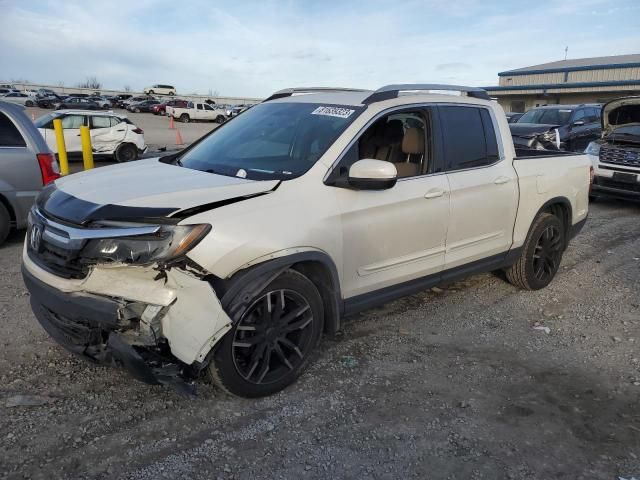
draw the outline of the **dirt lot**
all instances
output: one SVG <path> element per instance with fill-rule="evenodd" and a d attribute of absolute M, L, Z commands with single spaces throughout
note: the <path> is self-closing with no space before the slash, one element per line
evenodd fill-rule
<path fill-rule="evenodd" d="M 294 386 L 273 397 L 253 401 L 231 398 L 207 384 L 200 385 L 197 399 L 183 398 L 170 389 L 139 384 L 120 371 L 89 366 L 56 346 L 34 320 L 19 270 L 22 233 L 14 234 L 0 252 L 0 302 L 2 325 L 0 356 L 0 478 L 239 479 L 355 478 L 488 479 L 610 479 L 640 477 L 640 207 L 605 201 L 593 204 L 589 223 L 566 252 L 559 275 L 548 289 L 537 292 L 520 292 L 492 274 L 478 275 L 444 289 L 421 293 L 351 319 L 339 337 L 325 340 L 313 366 Z M 34 395 L 35 406 L 11 406 L 19 395 Z M 548 326 L 548 334 L 534 326 Z"/>

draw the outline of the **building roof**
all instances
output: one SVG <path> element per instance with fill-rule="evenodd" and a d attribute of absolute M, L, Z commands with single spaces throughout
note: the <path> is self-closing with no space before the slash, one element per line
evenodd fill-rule
<path fill-rule="evenodd" d="M 510 76 L 534 74 L 587 70 L 593 70 L 607 68 L 625 68 L 640 67 L 640 54 L 629 54 L 625 55 L 562 60 L 531 66 L 498 73 L 499 76 Z"/>

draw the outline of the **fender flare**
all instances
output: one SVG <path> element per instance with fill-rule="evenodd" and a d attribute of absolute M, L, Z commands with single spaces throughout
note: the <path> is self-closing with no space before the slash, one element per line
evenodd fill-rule
<path fill-rule="evenodd" d="M 340 321 L 344 308 L 337 269 L 333 261 L 328 254 L 320 251 L 304 251 L 266 261 L 238 272 L 228 279 L 214 281 L 214 289 L 222 294 L 220 301 L 223 308 L 233 321 L 239 318 L 239 314 L 246 308 L 253 297 L 284 271 L 296 264 L 303 262 L 314 262 L 321 263 L 329 273 L 331 284 L 325 291 L 323 298 L 325 309 L 325 321 L 324 328 L 326 332 L 333 334 L 340 329 Z M 241 301 L 235 301 L 239 296 L 242 296 Z"/>
<path fill-rule="evenodd" d="M 556 204 L 561 204 L 566 208 L 567 214 L 567 218 L 561 219 L 564 225 L 565 229 L 565 250 L 568 245 L 570 238 L 570 234 L 573 224 L 573 214 L 572 207 L 571 203 L 568 198 L 563 196 L 554 197 L 546 201 L 539 209 L 536 213 L 533 218 L 530 226 L 527 233 L 527 237 L 528 237 L 534 222 L 537 217 L 545 210 L 550 206 Z"/>

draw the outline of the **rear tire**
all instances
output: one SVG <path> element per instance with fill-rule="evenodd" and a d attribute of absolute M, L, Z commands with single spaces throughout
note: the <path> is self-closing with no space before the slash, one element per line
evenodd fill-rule
<path fill-rule="evenodd" d="M 138 156 L 138 152 L 136 147 L 134 145 L 127 143 L 128 144 L 123 144 L 119 146 L 114 155 L 117 162 L 127 162 L 136 160 Z"/>
<path fill-rule="evenodd" d="M 560 265 L 565 245 L 564 229 L 561 221 L 554 215 L 547 213 L 542 213 L 534 220 L 518 260 L 510 267 L 505 270 L 507 280 L 516 287 L 527 290 L 536 290 L 546 287 L 553 279 Z"/>
<path fill-rule="evenodd" d="M 0 245 L 2 245 L 8 236 L 10 231 L 11 219 L 8 211 L 4 205 L 0 201 Z"/>
<path fill-rule="evenodd" d="M 185 113 L 180 116 L 180 121 L 183 123 L 188 123 L 190 122 L 190 118 L 188 114 Z"/>
<path fill-rule="evenodd" d="M 153 95 L 155 93 L 154 90 L 148 90 L 150 91 L 146 94 L 149 95 Z"/>
<path fill-rule="evenodd" d="M 324 319 L 323 303 L 316 286 L 305 276 L 294 270 L 286 270 L 251 299 L 247 300 L 242 292 L 232 302 L 227 311 L 236 311 L 231 329 L 220 342 L 208 367 L 209 374 L 214 383 L 230 394 L 251 398 L 269 395 L 279 391 L 293 383 L 307 367 L 313 352 L 320 340 Z M 243 302 L 248 302 L 245 308 L 238 307 Z"/>
<path fill-rule="evenodd" d="M 33 107 L 34 105 L 34 104 L 31 100 L 27 100 L 25 103 L 25 106 L 29 107 Z"/>

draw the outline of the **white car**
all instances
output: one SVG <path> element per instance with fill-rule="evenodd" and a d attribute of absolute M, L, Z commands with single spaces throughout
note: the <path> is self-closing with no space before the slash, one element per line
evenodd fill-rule
<path fill-rule="evenodd" d="M 144 132 L 134 124 L 125 116 L 111 112 L 105 112 L 74 110 L 59 110 L 36 119 L 35 124 L 43 136 L 48 146 L 56 154 L 58 150 L 53 123 L 53 119 L 61 119 L 64 132 L 65 146 L 68 153 L 78 153 L 82 151 L 80 135 L 80 127 L 84 125 L 89 126 L 93 152 L 97 155 L 113 155 L 116 161 L 123 162 L 136 160 L 140 154 L 144 153 L 147 149 L 144 138 Z"/>
<path fill-rule="evenodd" d="M 150 87 L 145 87 L 143 90 L 144 93 L 151 95 L 157 94 L 164 95 L 176 95 L 176 88 L 170 85 L 157 84 Z"/>
<path fill-rule="evenodd" d="M 172 116 L 182 122 L 187 123 L 193 121 L 214 121 L 221 124 L 227 120 L 226 111 L 225 109 L 215 104 L 212 105 L 204 102 L 192 102 L 188 102 L 186 107 L 178 107 L 176 106 L 171 108 L 167 107 L 166 111 L 168 116 Z"/>
<path fill-rule="evenodd" d="M 35 315 L 49 334 L 66 348 L 96 362 L 122 365 L 146 383 L 184 384 L 206 373 L 226 391 L 249 398 L 273 393 L 292 383 L 308 366 L 323 333 L 337 333 L 343 316 L 476 273 L 504 269 L 508 280 L 521 289 L 534 290 L 546 287 L 557 273 L 566 247 L 587 221 L 591 163 L 585 154 L 515 150 L 503 109 L 481 89 L 435 85 L 392 85 L 376 90 L 291 89 L 277 93 L 180 152 L 164 157 L 84 172 L 61 178 L 41 193 L 32 212 L 23 255 L 23 275 Z M 433 94 L 430 90 L 457 90 L 465 95 Z"/>
<path fill-rule="evenodd" d="M 12 103 L 14 103 L 29 107 L 35 106 L 36 104 L 34 97 L 28 95 L 24 93 L 16 92 L 13 92 L 0 96 L 0 100 Z"/>

